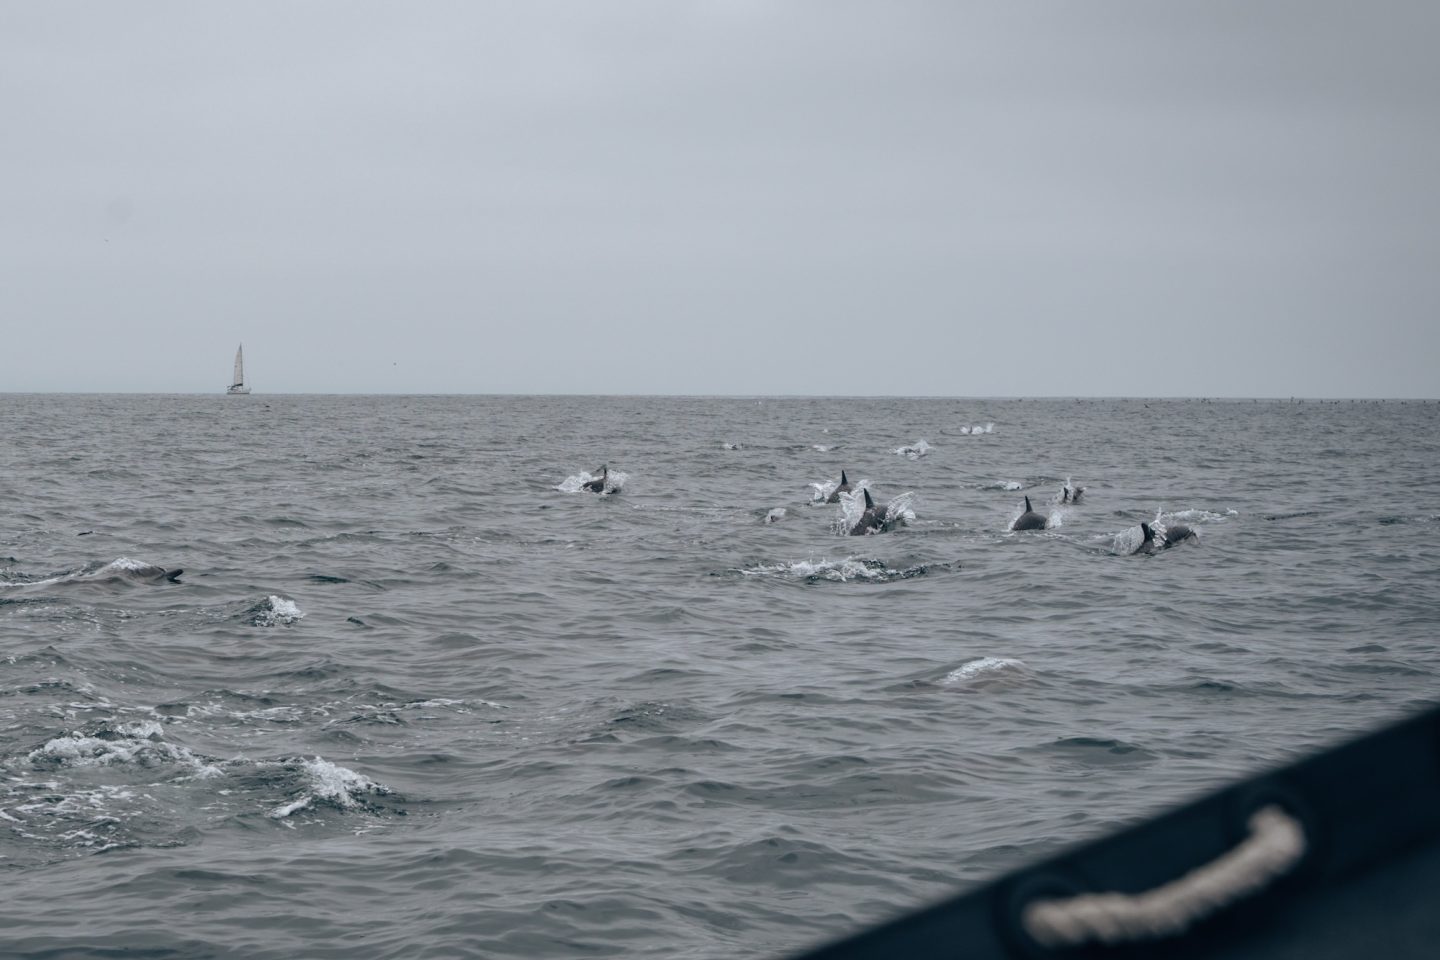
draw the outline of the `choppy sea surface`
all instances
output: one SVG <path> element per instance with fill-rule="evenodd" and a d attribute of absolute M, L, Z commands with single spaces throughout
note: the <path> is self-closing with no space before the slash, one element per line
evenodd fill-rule
<path fill-rule="evenodd" d="M 857 929 L 1436 702 L 1440 659 L 1440 406 L 1432 402 L 277 396 L 0 395 L 0 954 L 11 957 L 340 958 L 778 957 Z M 816 502 L 844 471 L 883 504 L 907 492 L 913 520 L 891 532 L 854 538 L 836 527 L 845 505 Z M 1135 555 L 1141 521 L 1193 527 L 1199 540 Z M 1027 494 L 1049 529 L 1011 532 Z M 1065 484 L 1086 488 L 1078 505 L 1055 502 Z M 606 464 L 607 494 L 582 489 Z"/>

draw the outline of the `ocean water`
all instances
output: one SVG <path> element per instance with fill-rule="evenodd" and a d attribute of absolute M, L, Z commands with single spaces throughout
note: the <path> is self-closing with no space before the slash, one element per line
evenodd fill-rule
<path fill-rule="evenodd" d="M 0 871 L 0 954 L 16 957 L 779 957 L 938 898 L 1201 793 L 1435 703 L 1440 662 L 1440 404 L 1382 403 L 898 399 L 0 395 Z M 851 538 L 836 528 L 845 506 L 813 501 L 843 470 L 885 504 L 908 492 L 912 520 L 890 533 Z M 1132 556 L 1141 520 L 1196 528 L 1199 542 Z M 1042 532 L 1009 532 L 1027 494 L 1052 525 Z M 1078 506 L 1054 502 L 1066 481 L 1087 489 Z M 609 494 L 578 489 L 606 463 Z"/>

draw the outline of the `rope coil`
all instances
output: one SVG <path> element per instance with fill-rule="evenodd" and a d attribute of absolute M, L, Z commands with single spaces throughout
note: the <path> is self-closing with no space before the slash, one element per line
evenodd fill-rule
<path fill-rule="evenodd" d="M 1307 850 L 1302 823 L 1273 803 L 1255 812 L 1248 820 L 1250 835 L 1234 849 L 1172 881 L 1154 889 L 1136 894 L 1110 893 L 1084 894 L 1061 900 L 1038 900 L 1027 905 L 1020 916 L 1026 932 L 1039 944 L 1051 948 L 1079 946 L 1091 942 L 1113 945 L 1172 936 L 1186 931 L 1192 924 L 1259 890 L 1291 870 Z"/>

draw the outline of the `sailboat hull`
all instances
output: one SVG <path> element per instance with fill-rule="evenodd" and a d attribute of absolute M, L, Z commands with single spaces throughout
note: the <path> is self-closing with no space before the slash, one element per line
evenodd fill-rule
<path fill-rule="evenodd" d="M 227 395 L 248 395 L 251 391 L 248 386 L 240 385 L 231 385 L 227 390 Z"/>

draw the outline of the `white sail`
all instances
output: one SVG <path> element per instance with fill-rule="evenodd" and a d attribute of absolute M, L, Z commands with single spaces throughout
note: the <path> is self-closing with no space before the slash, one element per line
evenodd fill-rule
<path fill-rule="evenodd" d="M 250 393 L 250 388 L 244 384 L 243 363 L 243 344 L 238 346 L 235 358 L 232 384 L 227 388 L 227 393 L 233 395 Z"/>

